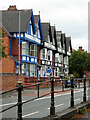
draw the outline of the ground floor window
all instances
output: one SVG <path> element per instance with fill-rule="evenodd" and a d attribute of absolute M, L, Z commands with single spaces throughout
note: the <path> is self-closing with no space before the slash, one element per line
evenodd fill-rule
<path fill-rule="evenodd" d="M 54 77 L 59 77 L 60 72 L 59 68 L 55 68 L 54 71 Z"/>
<path fill-rule="evenodd" d="M 24 76 L 29 76 L 29 64 L 25 63 L 23 63 L 22 66 L 22 73 L 26 75 Z"/>
<path fill-rule="evenodd" d="M 35 64 L 30 64 L 30 77 L 37 77 L 37 65 Z"/>

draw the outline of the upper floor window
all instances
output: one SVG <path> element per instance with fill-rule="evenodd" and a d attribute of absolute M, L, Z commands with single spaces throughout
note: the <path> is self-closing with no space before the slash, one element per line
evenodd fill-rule
<path fill-rule="evenodd" d="M 48 50 L 47 54 L 48 60 L 52 61 L 52 51 L 50 50 Z"/>
<path fill-rule="evenodd" d="M 47 59 L 47 49 L 43 48 L 41 51 L 41 59 Z"/>
<path fill-rule="evenodd" d="M 37 57 L 37 45 L 33 44 L 31 45 L 30 46 L 30 56 Z"/>
<path fill-rule="evenodd" d="M 55 62 L 58 62 L 59 60 L 59 53 L 56 53 L 55 56 Z"/>
<path fill-rule="evenodd" d="M 27 42 L 22 42 L 22 55 L 29 55 L 29 43 Z"/>

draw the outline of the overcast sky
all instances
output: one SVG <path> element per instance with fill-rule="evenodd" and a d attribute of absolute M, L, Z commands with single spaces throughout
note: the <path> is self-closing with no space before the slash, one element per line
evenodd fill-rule
<path fill-rule="evenodd" d="M 77 50 L 79 46 L 81 46 L 86 50 L 88 50 L 88 0 L 0 0 L 0 8 L 1 10 L 5 9 L 6 10 L 9 6 L 10 5 L 16 5 L 17 7 L 17 9 L 33 9 L 33 13 L 36 14 L 38 14 L 40 10 L 41 21 L 44 22 L 50 22 L 52 26 L 53 25 L 55 24 L 56 28 L 56 30 L 62 30 L 66 35 L 67 36 L 71 36 L 72 42 L 72 47 Z"/>

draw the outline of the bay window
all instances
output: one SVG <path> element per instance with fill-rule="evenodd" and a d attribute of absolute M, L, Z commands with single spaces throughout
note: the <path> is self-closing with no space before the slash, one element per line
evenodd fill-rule
<path fill-rule="evenodd" d="M 36 77 L 37 75 L 37 65 L 35 64 L 30 64 L 30 77 Z"/>
<path fill-rule="evenodd" d="M 29 43 L 24 41 L 23 43 L 22 41 L 22 55 L 29 55 Z"/>
<path fill-rule="evenodd" d="M 41 50 L 41 59 L 42 59 L 46 60 L 47 58 L 47 48 L 46 50 L 45 48 Z"/>
<path fill-rule="evenodd" d="M 29 76 L 29 64 L 25 63 L 23 63 L 22 66 L 22 73 L 26 75 L 24 76 Z"/>
<path fill-rule="evenodd" d="M 59 73 L 59 68 L 55 68 L 54 71 L 54 77 L 59 77 L 60 71 Z"/>
<path fill-rule="evenodd" d="M 30 56 L 37 57 L 37 45 L 33 44 L 31 45 L 30 46 Z"/>
<path fill-rule="evenodd" d="M 48 50 L 47 55 L 48 60 L 51 61 L 52 61 L 52 51 L 50 50 Z"/>

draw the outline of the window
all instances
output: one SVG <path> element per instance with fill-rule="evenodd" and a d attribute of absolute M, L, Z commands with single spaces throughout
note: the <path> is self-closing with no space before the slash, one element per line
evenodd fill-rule
<path fill-rule="evenodd" d="M 26 75 L 24 76 L 29 76 L 29 64 L 23 63 L 22 66 L 22 73 Z"/>
<path fill-rule="evenodd" d="M 50 50 L 48 50 L 47 55 L 49 61 L 52 61 L 52 51 Z"/>
<path fill-rule="evenodd" d="M 54 71 L 54 75 L 55 77 L 59 77 L 60 71 L 59 73 L 59 68 L 55 68 Z"/>
<path fill-rule="evenodd" d="M 42 49 L 41 52 L 41 59 L 47 59 L 47 49 Z"/>
<path fill-rule="evenodd" d="M 30 46 L 30 56 L 37 57 L 37 45 L 33 44 Z"/>
<path fill-rule="evenodd" d="M 37 75 L 37 66 L 34 64 L 30 64 L 30 76 L 32 77 L 36 77 Z"/>
<path fill-rule="evenodd" d="M 48 51 L 48 60 L 50 60 L 50 51 Z"/>
<path fill-rule="evenodd" d="M 64 58 L 64 64 L 68 64 L 68 56 L 67 56 L 65 57 Z"/>
<path fill-rule="evenodd" d="M 55 56 L 55 62 L 58 62 L 59 58 L 59 53 L 56 53 Z"/>
<path fill-rule="evenodd" d="M 43 77 L 47 77 L 46 74 L 46 67 L 44 66 L 41 67 L 41 72 L 40 76 Z"/>
<path fill-rule="evenodd" d="M 29 43 L 27 42 L 22 42 L 22 55 L 29 55 Z"/>

